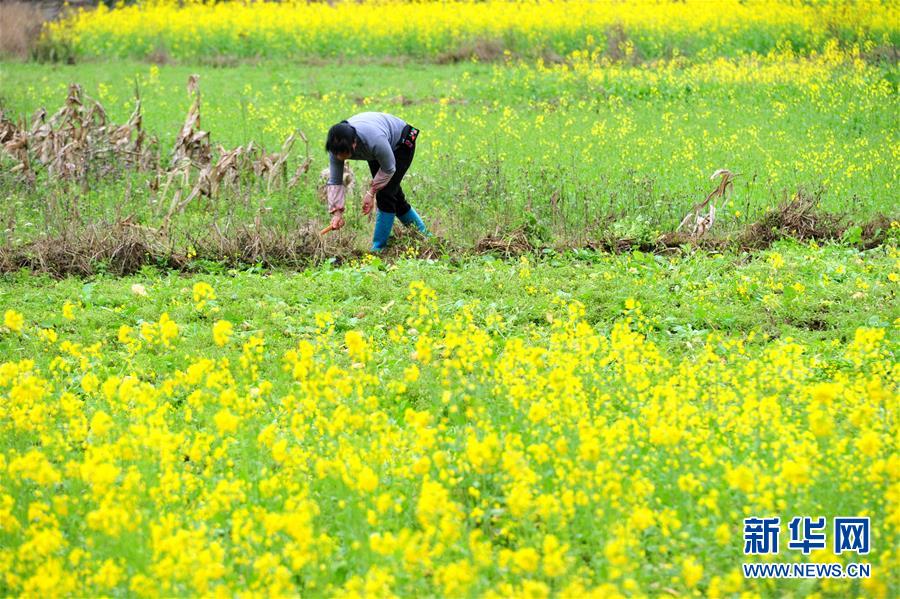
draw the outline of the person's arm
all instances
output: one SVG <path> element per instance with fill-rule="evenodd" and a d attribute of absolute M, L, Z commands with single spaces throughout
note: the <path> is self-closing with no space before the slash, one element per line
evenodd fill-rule
<path fill-rule="evenodd" d="M 373 178 L 369 188 L 363 201 L 363 213 L 368 214 L 371 210 L 374 204 L 375 196 L 379 190 L 385 187 L 392 177 L 396 170 L 396 161 L 393 152 L 386 138 L 379 141 L 373 149 L 376 159 L 379 164 L 379 169 Z"/>
<path fill-rule="evenodd" d="M 338 211 L 344 212 L 345 207 L 345 189 L 343 185 L 335 185 L 329 184 L 326 186 L 328 209 L 329 214 Z"/>
<path fill-rule="evenodd" d="M 343 161 L 338 160 L 331 154 L 329 154 L 330 159 L 329 168 L 329 178 L 326 187 L 326 191 L 328 211 L 332 216 L 331 226 L 335 229 L 340 229 L 343 225 L 343 214 L 345 207 L 345 194 L 346 190 L 342 183 L 344 167 Z"/>

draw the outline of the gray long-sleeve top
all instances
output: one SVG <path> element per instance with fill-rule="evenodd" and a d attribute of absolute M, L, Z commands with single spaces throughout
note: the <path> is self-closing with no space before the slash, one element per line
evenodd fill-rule
<path fill-rule="evenodd" d="M 376 161 L 379 165 L 379 170 L 373 181 L 373 187 L 377 190 L 385 185 L 396 170 L 396 163 L 393 151 L 399 144 L 406 122 L 399 118 L 386 113 L 372 112 L 363 112 L 348 118 L 348 123 L 356 130 L 357 145 L 350 158 L 354 160 Z M 330 163 L 328 186 L 328 197 L 329 211 L 332 212 L 336 209 L 344 209 L 344 190 L 342 183 L 344 163 L 329 153 Z"/>

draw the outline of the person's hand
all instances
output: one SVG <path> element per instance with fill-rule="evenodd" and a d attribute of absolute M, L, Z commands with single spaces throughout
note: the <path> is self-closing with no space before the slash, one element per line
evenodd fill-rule
<path fill-rule="evenodd" d="M 362 214 L 367 215 L 371 213 L 374 207 L 375 200 L 375 196 L 374 192 L 370 188 L 363 199 L 362 206 Z"/>
<path fill-rule="evenodd" d="M 345 223 L 343 216 L 343 211 L 339 210 L 332 213 L 331 226 L 333 230 L 337 230 L 343 227 Z"/>

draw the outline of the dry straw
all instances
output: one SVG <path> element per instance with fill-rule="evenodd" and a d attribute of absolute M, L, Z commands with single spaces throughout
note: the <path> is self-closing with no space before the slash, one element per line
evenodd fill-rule
<path fill-rule="evenodd" d="M 148 184 L 158 197 L 158 205 L 168 206 L 162 222 L 162 231 L 169 229 L 172 218 L 200 197 L 213 198 L 228 190 L 242 194 L 264 184 L 265 193 L 259 193 L 260 202 L 256 209 L 256 222 L 265 209 L 263 198 L 275 188 L 295 188 L 312 163 L 307 136 L 299 130 L 289 136 L 277 152 L 270 152 L 253 141 L 229 150 L 218 144 L 213 150 L 209 132 L 201 129 L 201 98 L 198 75 L 190 75 L 187 87 L 192 102 L 165 167 L 161 165 L 158 140 L 145 134 L 142 128 L 142 105 L 139 90 L 135 90 L 135 108 L 128 121 L 121 125 L 110 123 L 103 105 L 85 94 L 80 85 L 71 84 L 64 106 L 49 118 L 45 109 L 39 109 L 31 119 L 30 124 L 14 122 L 0 110 L 0 159 L 5 154 L 13 164 L 5 171 L 30 186 L 34 185 L 39 171 L 44 170 L 49 180 L 74 181 L 87 187 L 92 178 L 106 177 L 126 170 L 152 173 Z M 289 163 L 298 137 L 305 145 L 305 154 L 289 177 Z M 247 182 L 250 189 L 241 189 L 242 181 Z"/>
<path fill-rule="evenodd" d="M 10 171 L 29 184 L 33 184 L 39 169 L 45 169 L 49 179 L 72 180 L 85 183 L 90 175 L 106 176 L 125 168 L 136 170 L 153 170 L 157 167 L 155 138 L 148 138 L 142 129 L 141 102 L 138 96 L 133 113 L 126 124 L 120 125 L 109 122 L 106 112 L 100 103 L 87 97 L 79 85 L 71 84 L 65 103 L 57 112 L 48 118 L 46 110 L 42 108 L 35 112 L 29 126 L 22 122 L 15 124 L 0 110 L 0 148 L 14 161 Z"/>
<path fill-rule="evenodd" d="M 719 169 L 710 176 L 711 181 L 721 176 L 719 184 L 706 198 L 703 202 L 696 204 L 684 218 L 675 231 L 679 231 L 686 226 L 690 229 L 690 234 L 696 238 L 702 237 L 710 230 L 715 222 L 717 209 L 716 200 L 721 200 L 724 207 L 725 196 L 729 188 L 733 188 L 733 179 L 739 175 L 731 173 L 728 169 Z M 708 211 L 704 214 L 700 213 L 704 210 Z"/>
<path fill-rule="evenodd" d="M 180 185 L 174 189 L 168 211 L 163 221 L 163 229 L 167 228 L 172 218 L 198 197 L 216 197 L 222 189 L 236 189 L 244 175 L 251 175 L 256 181 L 264 181 L 267 193 L 280 184 L 289 189 L 294 187 L 309 169 L 311 162 L 308 139 L 304 133 L 298 130 L 286 139 L 279 152 L 268 152 L 253 141 L 229 150 L 218 144 L 214 161 L 209 132 L 200 128 L 201 110 L 201 99 L 198 75 L 190 75 L 187 88 L 193 101 L 174 145 L 161 194 L 165 198 L 174 180 L 180 179 Z M 298 136 L 305 143 L 305 157 L 298 165 L 291 177 L 287 178 L 287 164 Z M 264 208 L 261 203 L 257 210 L 257 222 Z M 185 197 L 182 193 L 190 189 Z"/>

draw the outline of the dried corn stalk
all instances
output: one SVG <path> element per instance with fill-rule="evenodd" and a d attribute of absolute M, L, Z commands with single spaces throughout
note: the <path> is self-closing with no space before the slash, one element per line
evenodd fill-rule
<path fill-rule="evenodd" d="M 12 159 L 13 165 L 0 171 L 14 175 L 31 184 L 42 167 L 50 179 L 86 182 L 91 175 L 103 176 L 126 169 L 155 173 L 148 184 L 168 208 L 163 221 L 163 231 L 173 216 L 199 197 L 213 198 L 228 190 L 260 192 L 259 215 L 264 209 L 263 198 L 275 188 L 291 189 L 298 184 L 302 176 L 308 172 L 311 164 L 308 138 L 298 129 L 286 139 L 278 152 L 270 153 L 253 142 L 228 150 L 219 145 L 213 151 L 210 133 L 201 129 L 201 98 L 198 75 L 193 75 L 188 78 L 187 90 L 192 102 L 169 156 L 168 166 L 161 168 L 158 139 L 147 137 L 142 129 L 142 105 L 139 90 L 135 90 L 136 101 L 134 110 L 126 123 L 121 125 L 111 123 L 102 105 L 84 94 L 81 86 L 74 84 L 69 87 L 65 103 L 52 117 L 42 108 L 35 112 L 28 126 L 14 123 L 0 111 L 0 158 Z M 289 162 L 297 137 L 305 143 L 305 155 L 289 178 Z M 240 188 L 244 182 L 249 184 L 247 189 Z"/>
<path fill-rule="evenodd" d="M 211 159 L 210 136 L 209 132 L 200 129 L 200 116 L 201 97 L 199 89 L 199 75 L 190 75 L 188 82 L 187 89 L 193 100 L 183 125 L 176 140 L 175 145 L 171 153 L 169 171 L 186 169 L 193 165 L 201 168 L 208 165 Z"/>
<path fill-rule="evenodd" d="M 100 103 L 85 96 L 80 86 L 74 83 L 69 88 L 65 104 L 48 119 L 46 110 L 40 108 L 32 117 L 30 127 L 18 126 L 7 119 L 0 117 L 0 149 L 16 163 L 9 172 L 21 174 L 26 182 L 33 183 L 36 169 L 44 167 L 49 177 L 62 180 L 73 180 L 84 183 L 90 175 L 104 176 L 124 167 L 155 171 L 158 159 L 154 152 L 155 140 L 147 141 L 141 127 L 141 102 L 138 96 L 135 109 L 129 121 L 123 125 L 112 124 Z"/>
<path fill-rule="evenodd" d="M 29 149 L 28 136 L 27 132 L 19 128 L 0 111 L 0 148 L 16 162 L 9 172 L 16 173 L 21 173 L 22 177 L 30 183 L 34 181 L 34 173 L 32 169 L 28 151 Z"/>
<path fill-rule="evenodd" d="M 172 215 L 181 210 L 202 191 L 197 184 L 187 198 L 182 201 L 182 193 L 190 185 L 192 169 L 208 169 L 211 161 L 211 153 L 209 132 L 200 129 L 200 115 L 201 97 L 199 89 L 199 75 L 191 75 L 188 79 L 187 90 L 192 102 L 170 155 L 169 166 L 166 172 L 166 178 L 161 194 L 164 198 L 176 177 L 181 177 L 180 184 L 176 188 L 171 200 L 168 211 L 165 217 L 163 226 L 166 227 Z"/>
<path fill-rule="evenodd" d="M 252 141 L 228 151 L 219 144 L 216 151 L 217 157 L 214 162 L 209 133 L 200 129 L 200 97 L 198 76 L 192 75 L 188 82 L 188 90 L 194 99 L 176 142 L 161 194 L 165 198 L 174 180 L 180 177 L 181 181 L 176 187 L 163 222 L 163 228 L 167 227 L 172 217 L 181 212 L 193 201 L 200 197 L 214 198 L 223 190 L 237 187 L 245 175 L 252 181 L 265 181 L 265 192 L 270 193 L 280 180 L 288 190 L 295 186 L 302 175 L 308 172 L 311 162 L 308 139 L 303 132 L 298 130 L 286 139 L 279 152 L 270 153 Z M 288 161 L 297 136 L 303 140 L 306 148 L 306 157 L 298 166 L 291 178 L 287 181 Z M 264 210 L 262 195 L 257 215 Z"/>
<path fill-rule="evenodd" d="M 715 222 L 717 208 L 716 199 L 724 199 L 729 186 L 733 189 L 733 180 L 737 175 L 726 169 L 719 169 L 710 177 L 711 181 L 721 177 L 719 184 L 706 198 L 703 202 L 696 204 L 680 223 L 676 230 L 680 230 L 686 226 L 690 229 L 690 234 L 694 237 L 701 237 L 709 231 Z M 706 214 L 700 214 L 705 209 L 707 210 Z"/>
<path fill-rule="evenodd" d="M 290 180 L 288 181 L 287 188 L 290 189 L 294 187 L 298 182 L 301 176 L 309 170 L 312 160 L 309 151 L 309 143 L 308 139 L 302 131 L 297 130 L 297 133 L 304 143 L 305 145 L 305 158 L 298 166 Z"/>

